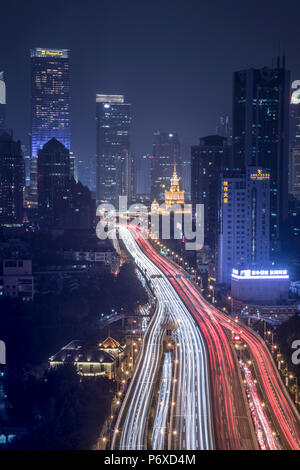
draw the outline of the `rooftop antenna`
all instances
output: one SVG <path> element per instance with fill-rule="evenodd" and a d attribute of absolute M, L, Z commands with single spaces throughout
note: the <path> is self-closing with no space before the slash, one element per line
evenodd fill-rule
<path fill-rule="evenodd" d="M 283 44 L 283 61 L 282 65 L 283 69 L 285 69 L 286 63 L 285 47 L 285 44 Z"/>
<path fill-rule="evenodd" d="M 277 67 L 279 70 L 280 66 L 280 62 L 281 48 L 281 43 L 279 39 L 278 46 L 278 50 L 277 63 Z"/>

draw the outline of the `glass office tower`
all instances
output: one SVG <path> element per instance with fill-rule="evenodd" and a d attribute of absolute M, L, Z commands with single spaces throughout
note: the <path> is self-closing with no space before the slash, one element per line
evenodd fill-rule
<path fill-rule="evenodd" d="M 31 207 L 37 207 L 37 164 L 36 159 L 38 152 L 51 138 L 55 138 L 70 151 L 70 84 L 69 61 L 69 50 L 65 49 L 58 49 L 35 48 L 30 50 L 31 58 L 31 166 L 30 201 Z"/>
<path fill-rule="evenodd" d="M 227 172 L 231 167 L 231 148 L 228 146 L 226 138 L 218 135 L 213 135 L 200 138 L 200 145 L 191 147 L 191 192 L 193 208 L 195 214 L 197 204 L 204 204 L 204 215 L 205 225 L 204 229 L 205 235 L 205 245 L 207 245 L 215 252 L 217 245 L 218 228 L 219 218 L 219 181 L 222 174 Z"/>
<path fill-rule="evenodd" d="M 130 153 L 130 141 L 131 105 L 124 102 L 124 95 L 110 95 L 96 94 L 96 127 L 97 139 L 96 162 L 96 194 L 97 204 L 106 202 L 118 204 L 118 198 L 122 195 L 127 196 L 130 202 L 132 193 L 133 169 L 132 157 Z"/>
<path fill-rule="evenodd" d="M 288 170 L 289 148 L 289 113 L 290 91 L 290 72 L 285 69 L 284 58 L 282 64 L 279 58 L 276 67 L 272 68 L 252 69 L 236 72 L 234 76 L 233 111 L 233 163 L 235 169 L 241 170 L 250 165 L 260 166 L 270 171 L 270 226 L 271 250 L 276 253 L 280 251 L 280 242 L 283 238 L 288 205 Z"/>
<path fill-rule="evenodd" d="M 35 157 L 46 142 L 48 142 L 51 138 L 55 138 L 59 141 L 70 151 L 70 84 L 69 61 L 69 50 L 63 49 L 58 50 L 54 49 L 48 49 L 36 48 L 31 50 L 31 156 Z"/>

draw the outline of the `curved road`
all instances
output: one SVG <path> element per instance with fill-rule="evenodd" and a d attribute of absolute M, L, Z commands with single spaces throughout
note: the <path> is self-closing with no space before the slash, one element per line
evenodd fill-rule
<path fill-rule="evenodd" d="M 212 380 L 214 411 L 217 447 L 235 449 L 248 447 L 251 443 L 251 430 L 247 428 L 246 415 L 241 417 L 236 408 L 238 404 L 238 390 L 237 371 L 232 356 L 230 345 L 226 331 L 230 335 L 232 331 L 239 334 L 247 345 L 252 356 L 259 382 L 269 409 L 273 414 L 273 420 L 276 424 L 276 430 L 284 444 L 284 448 L 291 449 L 300 449 L 300 440 L 299 415 L 279 375 L 274 362 L 263 340 L 252 330 L 246 326 L 237 324 L 231 320 L 224 314 L 216 309 L 203 298 L 193 283 L 184 276 L 184 271 L 174 263 L 159 255 L 146 239 L 140 235 L 137 240 L 144 253 L 169 277 L 170 282 L 185 304 L 195 317 L 208 345 Z M 256 445 L 252 438 L 252 446 Z M 220 401 L 221 395 L 224 399 Z"/>
<path fill-rule="evenodd" d="M 208 361 L 205 343 L 194 320 L 177 293 L 161 270 L 153 263 L 137 244 L 134 236 L 135 232 L 120 226 L 119 231 L 123 242 L 139 267 L 151 283 L 152 287 L 157 299 L 157 309 L 148 327 L 131 382 L 120 411 L 117 421 L 112 443 L 112 449 L 118 448 L 125 449 L 145 449 L 147 445 L 147 422 L 152 400 L 154 384 L 157 378 L 158 367 L 162 356 L 162 339 L 164 331 L 162 325 L 171 321 L 178 324 L 176 332 L 176 375 L 173 386 L 175 400 L 174 408 L 171 413 L 172 418 L 168 430 L 168 446 L 172 449 L 182 449 L 186 450 L 201 449 L 212 449 L 214 446 L 209 385 Z"/>

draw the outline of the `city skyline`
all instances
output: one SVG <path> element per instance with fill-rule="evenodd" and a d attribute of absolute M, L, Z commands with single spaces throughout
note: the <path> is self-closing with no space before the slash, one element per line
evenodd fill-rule
<path fill-rule="evenodd" d="M 103 3 L 103 9 L 92 0 L 86 3 L 86 9 L 82 16 L 76 4 L 71 8 L 72 22 L 64 21 L 55 15 L 55 0 L 45 24 L 41 8 L 33 2 L 24 9 L 23 3 L 16 0 L 3 7 L 8 16 L 6 39 L 16 45 L 13 59 L 0 44 L 1 67 L 5 72 L 7 83 L 7 112 L 9 126 L 15 128 L 15 138 L 20 139 L 26 146 L 29 132 L 29 106 L 30 92 L 28 51 L 34 47 L 67 48 L 71 49 L 72 91 L 72 119 L 73 151 L 82 158 L 95 154 L 94 95 L 99 92 L 124 94 L 134 107 L 132 132 L 133 154 L 140 156 L 151 152 L 152 134 L 158 129 L 175 129 L 181 137 L 181 141 L 189 145 L 196 144 L 201 136 L 215 133 L 220 115 L 231 115 L 232 74 L 238 70 L 270 66 L 279 53 L 279 40 L 287 56 L 287 68 L 292 70 L 292 79 L 300 77 L 300 69 L 297 59 L 297 28 L 295 10 L 300 6 L 294 1 L 294 8 L 287 9 L 278 2 L 273 2 L 271 19 L 265 4 L 260 5 L 260 16 L 256 15 L 257 1 L 248 7 L 247 16 L 243 15 L 242 6 L 236 5 L 234 11 L 227 5 L 232 14 L 223 22 L 222 17 L 214 13 L 221 2 L 203 6 L 199 27 L 195 29 L 191 27 L 198 19 L 192 17 L 197 4 L 193 0 L 185 8 L 181 2 L 172 2 L 171 12 L 167 4 L 161 6 L 161 18 L 156 20 L 155 5 L 142 5 L 132 1 L 126 12 L 122 9 L 121 2 Z M 10 37 L 10 15 L 12 6 L 20 10 L 22 22 L 17 18 L 17 35 Z M 34 13 L 38 20 L 34 25 L 43 25 L 43 29 L 37 26 L 31 28 L 21 42 L 17 39 L 27 23 L 23 20 Z M 163 38 L 163 43 L 151 52 L 151 28 L 155 26 L 157 40 Z M 264 21 L 268 21 L 270 34 L 267 41 L 263 40 Z M 174 41 L 178 25 L 185 34 L 180 42 Z M 103 39 L 119 26 L 120 36 L 113 36 L 111 41 Z M 247 37 L 242 49 L 233 47 L 238 33 L 241 42 Z M 88 32 L 83 42 L 78 38 L 76 24 L 82 32 Z M 124 31 L 126 20 L 135 24 L 135 28 Z M 67 5 L 60 6 L 61 18 L 69 11 Z M 87 137 L 85 144 L 79 136 L 82 131 Z M 225 43 L 221 39 L 223 32 L 228 30 Z M 256 30 L 249 28 L 255 18 Z M 52 33 L 53 26 L 57 33 L 54 41 Z M 126 70 L 133 68 L 133 74 L 129 76 Z M 25 77 L 21 84 L 18 79 L 19 75 Z M 104 27 L 97 30 L 97 21 Z M 168 56 L 168 67 L 163 59 Z M 285 22 L 281 21 L 282 16 L 289 19 Z M 114 24 L 110 23 L 113 11 Z M 142 112 L 146 105 L 147 115 Z M 142 33 L 143 25 L 147 34 Z M 117 37 L 124 38 L 121 43 Z M 159 79 L 156 72 L 159 67 Z"/>
<path fill-rule="evenodd" d="M 0 41 L 0 450 L 100 450 L 100 464 L 201 464 L 200 450 L 300 450 L 300 63 L 298 47 L 300 3 L 293 0 L 227 1 L 171 0 L 149 2 L 114 0 L 19 1 L 13 0 L 2 7 L 4 41 Z M 140 451 L 136 458 L 129 451 Z"/>

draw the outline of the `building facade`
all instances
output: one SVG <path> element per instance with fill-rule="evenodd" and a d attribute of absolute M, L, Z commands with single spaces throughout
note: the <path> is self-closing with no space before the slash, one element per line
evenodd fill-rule
<path fill-rule="evenodd" d="M 77 161 L 77 175 L 78 179 L 81 183 L 89 188 L 92 192 L 96 192 L 96 164 L 95 157 L 91 156 L 84 159 L 82 158 L 78 158 Z"/>
<path fill-rule="evenodd" d="M 234 299 L 251 304 L 256 303 L 260 305 L 266 305 L 283 304 L 287 302 L 290 282 L 287 270 L 272 269 L 256 270 L 251 269 L 245 270 L 233 269 L 231 277 L 231 294 Z"/>
<path fill-rule="evenodd" d="M 298 81 L 295 82 L 299 86 L 295 89 L 292 88 L 290 108 L 290 149 L 289 172 L 289 192 L 298 200 L 300 200 L 300 87 Z"/>
<path fill-rule="evenodd" d="M 193 211 L 195 214 L 196 204 L 204 204 L 204 243 L 214 251 L 217 249 L 217 239 L 219 219 L 220 200 L 219 183 L 221 175 L 231 169 L 231 151 L 226 138 L 218 135 L 202 137 L 198 146 L 192 146 L 191 151 L 191 191 Z"/>
<path fill-rule="evenodd" d="M 130 150 L 131 105 L 125 102 L 123 95 L 110 95 L 96 94 L 96 137 L 97 141 L 96 158 L 96 196 L 97 204 L 109 202 L 117 205 L 119 196 L 127 196 L 130 202 L 133 188 L 133 162 Z"/>
<path fill-rule="evenodd" d="M 23 195 L 25 183 L 24 172 L 24 160 L 20 142 L 15 142 L 10 134 L 3 132 L 0 135 L 0 215 L 0 225 L 5 224 L 12 225 L 17 224 L 21 224 L 23 219 Z"/>
<path fill-rule="evenodd" d="M 31 161 L 31 206 L 37 205 L 37 163 L 35 159 L 38 155 L 38 151 L 52 138 L 58 139 L 69 151 L 71 138 L 70 127 L 70 70 L 69 61 L 70 51 L 66 49 L 57 49 L 35 48 L 30 50 L 31 64 Z"/>
<path fill-rule="evenodd" d="M 135 164 L 136 170 L 136 195 L 146 195 L 146 194 L 150 195 L 150 179 L 151 165 L 152 155 L 144 155 L 141 157 L 136 159 L 136 166 Z"/>
<path fill-rule="evenodd" d="M 97 377 L 99 376 L 106 377 L 111 380 L 116 378 L 116 373 L 124 356 L 125 346 L 121 346 L 119 342 L 112 338 L 109 337 L 99 344 L 88 344 L 82 341 L 74 340 L 61 349 L 60 351 L 49 359 L 50 367 L 56 367 L 68 363 L 73 364 L 76 368 L 78 374 L 82 376 L 91 377 Z"/>
<path fill-rule="evenodd" d="M 167 208 L 171 208 L 174 204 L 183 205 L 184 205 L 185 201 L 184 196 L 184 190 L 180 189 L 179 179 L 177 175 L 176 167 L 175 163 L 173 174 L 171 178 L 170 189 L 165 191 L 165 204 Z"/>
<path fill-rule="evenodd" d="M 65 215 L 69 202 L 70 192 L 70 167 L 69 150 L 60 142 L 54 138 L 51 138 L 38 153 L 38 208 L 40 224 L 47 227 L 57 226 L 61 226 L 65 219 Z"/>
<path fill-rule="evenodd" d="M 289 126 L 290 78 L 290 72 L 285 69 L 284 58 L 283 63 L 278 59 L 277 67 L 273 68 L 252 69 L 236 72 L 234 76 L 233 97 L 233 164 L 236 169 L 243 170 L 249 165 L 261 166 L 270 172 L 270 228 L 271 250 L 274 254 L 280 251 L 280 241 L 284 236 L 288 207 L 288 182 Z"/>
<path fill-rule="evenodd" d="M 223 178 L 221 182 L 221 199 L 220 222 L 219 244 L 218 253 L 218 282 L 230 285 L 232 269 L 237 268 L 250 269 L 254 267 L 258 269 L 264 269 L 269 266 L 270 258 L 269 216 L 270 210 L 270 175 L 269 171 L 258 167 L 247 167 L 246 176 L 242 175 Z"/>
<path fill-rule="evenodd" d="M 51 138 L 55 138 L 59 141 L 70 151 L 70 87 L 69 50 L 65 49 L 48 49 L 36 48 L 31 50 L 31 152 L 31 156 L 37 157 L 39 151 Z"/>
<path fill-rule="evenodd" d="M 151 198 L 157 200 L 159 203 L 164 201 L 164 194 L 169 185 L 170 179 L 172 176 L 174 164 L 176 164 L 179 178 L 181 179 L 182 174 L 182 164 L 180 150 L 180 144 L 177 132 L 167 133 L 159 130 L 154 133 L 153 140 L 153 152 L 151 160 Z"/>
<path fill-rule="evenodd" d="M 3 276 L 0 277 L 0 296 L 6 296 L 15 298 L 19 298 L 24 301 L 33 300 L 34 296 L 34 278 L 32 274 L 32 261 L 30 260 L 10 259 L 12 260 L 3 260 Z"/>
<path fill-rule="evenodd" d="M 4 79 L 4 72 L 0 72 L 0 130 L 5 128 L 6 118 L 6 85 Z"/>

